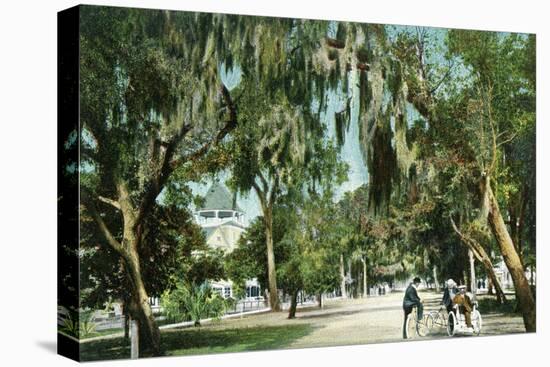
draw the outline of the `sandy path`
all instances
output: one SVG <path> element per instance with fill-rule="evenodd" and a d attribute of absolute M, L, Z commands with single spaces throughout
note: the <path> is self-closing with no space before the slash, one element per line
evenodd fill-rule
<path fill-rule="evenodd" d="M 288 320 L 286 312 L 265 314 L 251 316 L 240 319 L 226 320 L 218 324 L 210 325 L 209 328 L 242 328 L 258 326 L 276 326 L 304 323 L 310 324 L 313 329 L 311 333 L 293 342 L 289 347 L 294 348 L 359 344 L 402 341 L 402 324 L 403 320 L 402 303 L 403 293 L 396 292 L 383 296 L 364 299 L 350 300 L 338 300 L 328 301 L 325 308 L 321 310 L 315 307 L 299 309 L 295 320 Z M 481 335 L 499 335 L 509 333 L 524 332 L 523 323 L 521 317 L 498 314 L 483 315 L 483 329 Z M 420 292 L 427 311 L 438 309 L 441 295 L 428 292 Z M 421 339 L 448 338 L 444 330 L 433 334 Z"/>

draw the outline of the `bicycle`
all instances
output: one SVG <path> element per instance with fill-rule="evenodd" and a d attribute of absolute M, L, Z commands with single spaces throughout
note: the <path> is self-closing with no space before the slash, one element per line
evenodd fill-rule
<path fill-rule="evenodd" d="M 411 339 L 415 336 L 423 337 L 427 335 L 433 327 L 433 317 L 428 313 L 424 314 L 421 320 L 418 320 L 418 315 L 417 308 L 418 307 L 414 306 L 411 312 L 407 317 L 405 332 L 406 334 L 406 339 Z"/>
<path fill-rule="evenodd" d="M 432 328 L 436 327 L 436 326 L 440 328 L 447 329 L 448 312 L 445 306 L 441 306 L 437 311 L 431 311 L 427 314 L 432 318 Z"/>
<path fill-rule="evenodd" d="M 453 311 L 448 314 L 447 330 L 448 336 L 453 336 L 459 333 L 463 333 L 468 330 L 465 319 L 464 313 L 461 313 L 459 305 L 455 305 L 453 308 Z M 473 303 L 473 308 L 471 314 L 472 330 L 474 335 L 478 335 L 481 333 L 482 325 L 482 318 L 480 313 L 478 309 L 478 305 L 477 301 Z"/>

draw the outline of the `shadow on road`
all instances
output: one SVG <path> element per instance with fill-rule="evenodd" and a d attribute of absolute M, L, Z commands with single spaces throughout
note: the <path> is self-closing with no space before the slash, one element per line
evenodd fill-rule
<path fill-rule="evenodd" d="M 342 316 L 342 317 L 355 314 L 362 312 L 364 312 L 364 309 L 356 309 L 358 310 L 354 310 L 344 311 L 336 310 L 329 312 L 310 314 L 297 314 L 296 318 L 301 319 L 320 319 L 332 317 L 337 316 Z"/>

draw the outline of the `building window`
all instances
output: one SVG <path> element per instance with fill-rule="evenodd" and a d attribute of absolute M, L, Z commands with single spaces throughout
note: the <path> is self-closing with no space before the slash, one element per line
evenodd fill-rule
<path fill-rule="evenodd" d="M 246 297 L 249 298 L 255 298 L 259 296 L 259 287 L 257 286 L 247 286 L 246 289 Z"/>
<path fill-rule="evenodd" d="M 224 295 L 223 293 L 224 298 L 227 298 L 231 297 L 231 287 L 224 287 Z"/>
<path fill-rule="evenodd" d="M 221 287 L 213 287 L 213 291 L 219 294 L 219 295 L 223 297 L 224 295 L 224 289 Z"/>

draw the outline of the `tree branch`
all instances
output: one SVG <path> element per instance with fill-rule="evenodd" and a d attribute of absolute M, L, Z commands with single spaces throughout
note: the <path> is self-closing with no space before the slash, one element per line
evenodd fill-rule
<path fill-rule="evenodd" d="M 475 256 L 478 261 L 482 262 L 484 260 L 483 259 L 477 246 L 480 246 L 476 241 L 469 237 L 465 235 L 459 230 L 451 216 L 450 220 L 454 230 L 460 238 L 467 246 L 472 252 Z"/>
<path fill-rule="evenodd" d="M 267 211 L 267 202 L 265 194 L 256 182 L 252 181 L 252 186 L 256 192 L 257 195 L 260 201 L 261 206 L 264 213 Z"/>
<path fill-rule="evenodd" d="M 514 132 L 506 139 L 499 142 L 498 141 L 497 148 L 501 146 L 510 142 L 515 139 L 518 134 L 517 132 Z M 501 133 L 497 138 L 500 136 L 501 136 L 505 133 Z"/>
<path fill-rule="evenodd" d="M 225 125 L 219 130 L 214 139 L 204 144 L 194 152 L 171 162 L 170 166 L 174 169 L 187 162 L 194 161 L 200 158 L 206 154 L 210 148 L 214 147 L 220 143 L 229 133 L 237 127 L 237 109 L 226 87 L 222 83 L 221 88 L 222 97 L 229 111 L 229 116 L 225 123 Z"/>
<path fill-rule="evenodd" d="M 93 203 L 89 203 L 86 206 L 90 214 L 98 226 L 99 230 L 106 240 L 109 245 L 116 251 L 123 256 L 126 254 L 124 248 L 120 242 L 116 240 L 108 228 L 100 214 L 97 211 Z"/>
<path fill-rule="evenodd" d="M 333 38 L 327 37 L 325 39 L 327 45 L 330 47 L 338 49 L 344 49 L 345 47 L 345 42 Z"/>
<path fill-rule="evenodd" d="M 269 185 L 268 185 L 267 181 L 261 171 L 259 171 L 258 174 L 258 176 L 261 182 L 263 189 L 264 192 L 267 193 L 269 189 Z"/>
<path fill-rule="evenodd" d="M 121 207 L 119 203 L 115 200 L 101 196 L 97 196 L 98 200 L 108 204 L 114 207 L 119 210 L 121 210 Z"/>
<path fill-rule="evenodd" d="M 446 72 L 443 76 L 436 84 L 434 87 L 429 90 L 430 94 L 432 94 L 436 92 L 437 90 L 450 75 L 451 72 L 454 66 L 454 62 L 451 62 Z"/>
<path fill-rule="evenodd" d="M 178 145 L 185 136 L 193 127 L 189 124 L 183 124 L 179 133 L 175 135 L 173 139 L 168 142 L 161 166 L 157 174 L 153 176 L 146 186 L 147 188 L 139 207 L 138 213 L 136 217 L 135 224 L 140 227 L 136 229 L 139 238 L 143 230 L 143 219 L 164 187 L 171 173 L 182 164 L 198 159 L 205 155 L 211 147 L 215 146 L 221 142 L 229 132 L 236 128 L 237 124 L 237 110 L 225 85 L 221 84 L 221 93 L 224 101 L 229 111 L 229 117 L 226 121 L 225 125 L 220 129 L 213 140 L 205 144 L 189 155 L 184 156 L 174 160 L 173 159 Z"/>
<path fill-rule="evenodd" d="M 276 192 L 278 190 L 279 184 L 279 177 L 276 175 L 273 179 L 270 192 L 269 191 L 268 204 L 270 206 L 272 206 L 274 203 Z"/>

